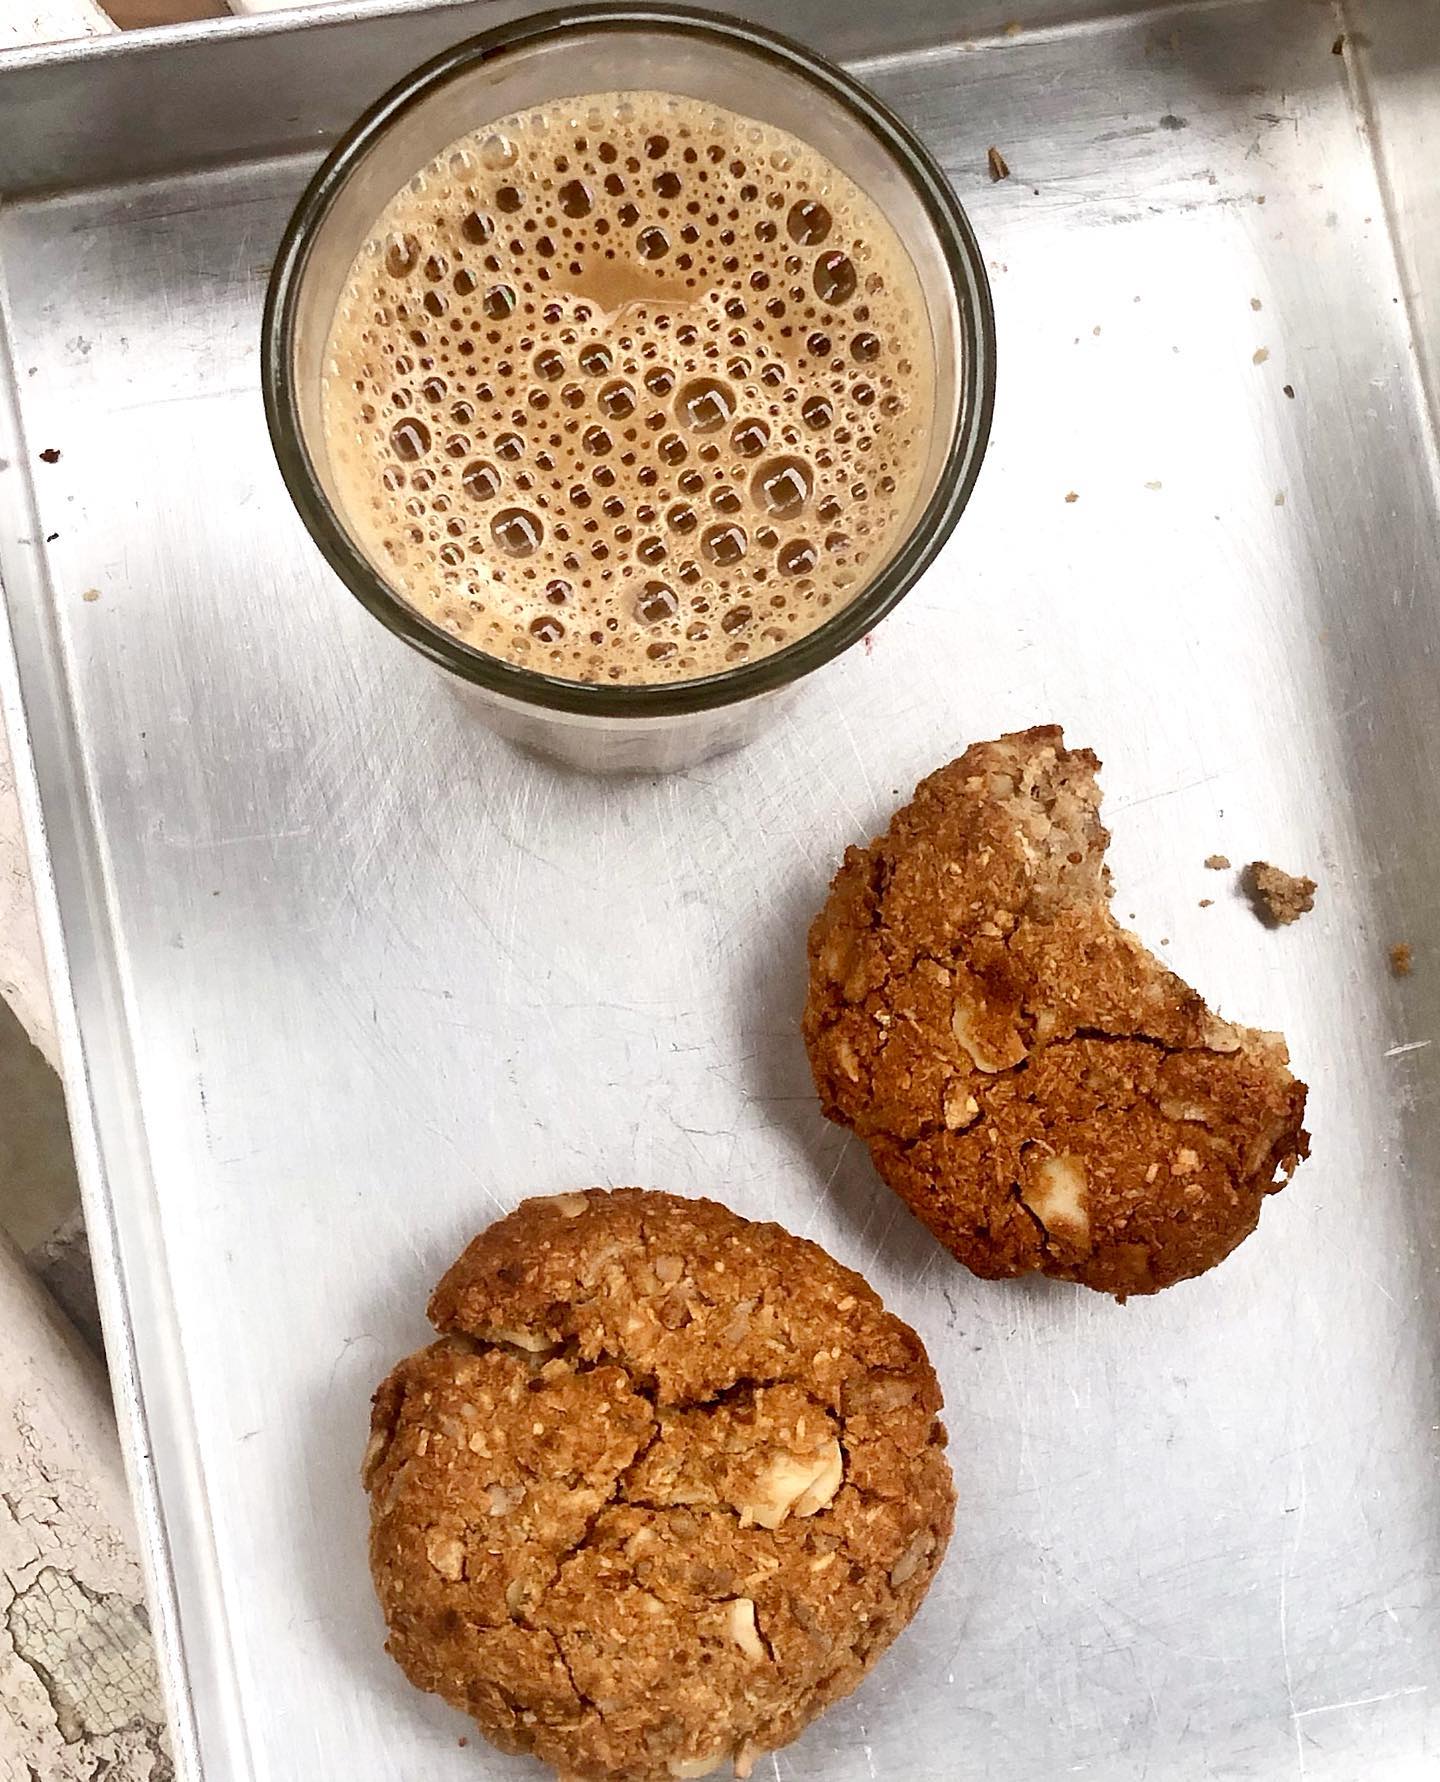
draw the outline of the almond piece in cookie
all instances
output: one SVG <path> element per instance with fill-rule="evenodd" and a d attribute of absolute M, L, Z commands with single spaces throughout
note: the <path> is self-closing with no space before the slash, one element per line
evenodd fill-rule
<path fill-rule="evenodd" d="M 1049 725 L 976 745 L 922 782 L 885 834 L 864 848 L 851 847 L 810 934 L 810 986 L 803 1031 L 825 1113 L 866 1140 L 880 1175 L 964 1264 L 986 1278 L 1046 1272 L 1122 1297 L 1154 1291 L 1212 1268 L 1255 1228 L 1264 1197 L 1283 1185 L 1307 1150 L 1304 1085 L 1291 1076 L 1283 1038 L 1225 1022 L 1112 918 L 1095 755 L 1065 748 L 1061 729 Z"/>

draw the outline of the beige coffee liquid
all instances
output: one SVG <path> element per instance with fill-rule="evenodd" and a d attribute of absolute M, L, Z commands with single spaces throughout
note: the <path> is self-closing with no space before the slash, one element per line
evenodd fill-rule
<path fill-rule="evenodd" d="M 928 451 L 936 361 L 916 272 L 892 226 L 856 183 L 796 137 L 711 105 L 657 92 L 581 96 L 503 120 L 449 147 L 392 199 L 352 267 L 328 340 L 323 417 L 347 523 L 386 577 L 420 612 L 482 651 L 570 680 L 631 683 L 692 679 L 769 653 L 812 630 L 860 590 L 891 553 L 913 507 Z"/>

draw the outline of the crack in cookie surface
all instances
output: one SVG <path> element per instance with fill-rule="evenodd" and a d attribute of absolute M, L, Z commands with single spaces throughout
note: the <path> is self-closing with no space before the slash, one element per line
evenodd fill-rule
<path fill-rule="evenodd" d="M 1254 1228 L 1264 1196 L 1283 1184 L 1309 1146 L 1302 1125 L 1306 1089 L 1289 1074 L 1283 1039 L 1225 1022 L 1113 919 L 1093 754 L 1067 750 L 1058 727 L 1042 727 L 977 745 L 924 781 L 881 838 L 849 851 L 812 930 L 805 1037 L 825 1113 L 865 1139 L 881 1175 L 964 1264 L 985 1277 L 1048 1272 L 1119 1295 L 1149 1292 L 1212 1267 Z"/>
<path fill-rule="evenodd" d="M 741 1768 L 796 1736 L 827 1703 L 852 1689 L 917 1608 L 944 1551 L 954 1509 L 937 1385 L 921 1344 L 860 1279 L 813 1245 L 709 1203 L 625 1190 L 531 1200 L 477 1238 L 439 1284 L 430 1307 L 441 1339 L 400 1364 L 377 1392 L 364 1475 L 372 1506 L 371 1560 L 393 1654 L 414 1682 L 471 1713 L 498 1743 L 546 1758 L 568 1777 L 675 1778 L 730 1759 Z"/>

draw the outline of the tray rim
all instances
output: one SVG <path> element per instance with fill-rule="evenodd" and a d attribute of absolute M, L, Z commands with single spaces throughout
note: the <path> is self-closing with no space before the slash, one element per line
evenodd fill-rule
<path fill-rule="evenodd" d="M 72 943 L 73 924 L 103 907 L 104 865 L 92 789 L 82 776 L 62 825 L 80 877 L 62 892 L 51 835 L 34 737 L 48 727 L 62 738 L 55 774 L 80 773 L 65 737 L 76 721 L 51 631 L 54 603 L 46 591 L 25 616 L 40 636 L 36 660 L 23 677 L 16 619 L 27 583 L 45 588 L 49 581 L 32 480 L 23 469 L 24 424 L 4 260 L 0 256 L 0 460 L 10 457 L 13 480 L 0 483 L 0 534 L 9 533 L 0 556 L 0 714 L 10 745 L 16 796 L 30 867 L 66 1103 L 96 1283 L 123 1460 L 140 1536 L 145 1586 L 169 1720 L 172 1753 L 179 1782 L 201 1782 L 205 1775 L 193 1673 L 180 1613 L 174 1546 L 162 1501 L 101 1115 L 102 1095 L 82 1029 Z M 286 37 L 320 27 L 343 29 L 374 21 L 504 10 L 523 17 L 544 10 L 548 0 L 423 0 L 419 5 L 400 0 L 323 0 L 282 11 L 146 28 L 110 36 L 0 51 L 0 79 L 43 69 L 160 60 L 169 52 Z M 1247 3 L 1243 0 L 1182 0 L 1157 6 L 1142 0 L 1075 0 L 1048 12 L 1037 29 L 1064 32 L 1095 18 L 1106 24 L 1153 12 L 1180 14 Z M 223 1595 L 204 1604 L 199 1620 L 222 1635 L 227 1693 L 236 1677 Z M 62 178 L 15 194 L 25 202 L 95 189 L 106 181 Z M 112 984 L 104 989 L 118 999 L 123 1056 L 114 1062 L 127 1079 L 134 1079 L 133 1031 L 122 990 Z M 218 1561 L 207 1515 L 201 1523 L 206 1569 L 215 1576 Z M 1422 415 L 1435 427 L 1421 352 L 1417 355 Z M 181 1375 L 187 1433 L 194 1436 L 189 1386 Z M 246 1779 L 256 1774 L 240 1718 Z M 907 45 L 874 60 L 904 59 L 918 52 Z M 187 160 L 170 170 L 175 176 L 203 169 Z M 0 188 L 0 209 L 9 208 L 12 196 Z M 1367 90 L 1361 110 L 1370 113 L 1375 99 Z M 202 1471 L 198 1506 L 206 1510 Z M 144 1163 L 145 1193 L 154 1198 Z"/>
<path fill-rule="evenodd" d="M 193 1690 L 182 1638 L 176 1573 L 160 1490 L 128 1291 L 90 1061 L 82 1031 L 71 955 L 22 678 L 14 612 L 0 561 L 0 715 L 7 737 L 53 1016 L 61 1080 L 96 1291 L 119 1441 L 141 1552 L 145 1597 L 157 1656 L 177 1776 L 187 1781 L 202 1777 Z M 8 288 L 0 262 L 0 441 L 16 463 L 24 436 L 12 350 Z M 14 547 L 37 581 L 46 575 L 36 540 L 40 535 L 32 484 L 17 476 L 24 495 L 0 501 L 0 513 L 22 507 L 29 522 L 28 540 Z M 87 788 L 73 816 L 75 848 L 92 874 L 97 868 L 94 816 Z M 134 1079 L 133 1047 L 127 1022 L 121 1036 L 124 1073 Z M 51 718 L 61 728 L 69 725 L 69 703 L 57 705 Z M 44 678 L 54 681 L 55 663 L 45 661 Z"/>

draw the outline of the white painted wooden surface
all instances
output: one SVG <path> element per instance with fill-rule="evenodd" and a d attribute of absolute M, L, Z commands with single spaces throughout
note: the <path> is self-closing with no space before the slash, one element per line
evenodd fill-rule
<path fill-rule="evenodd" d="M 108 16 L 90 0 L 0 0 L 0 48 L 102 34 L 115 28 Z"/>
<path fill-rule="evenodd" d="M 167 1782 L 173 1775 L 125 1484 L 104 1374 L 74 1336 L 9 1240 L 0 1235 L 0 1702 L 0 1780 L 10 1782 Z"/>

